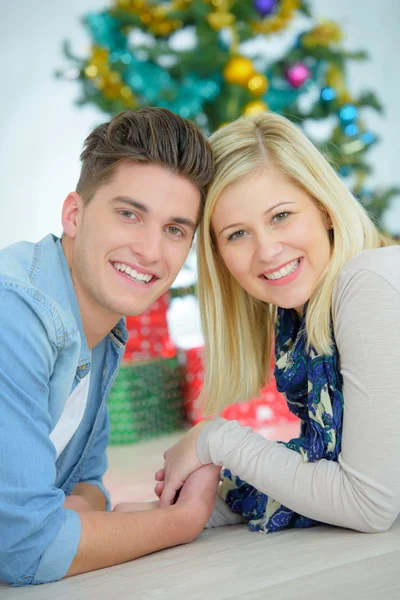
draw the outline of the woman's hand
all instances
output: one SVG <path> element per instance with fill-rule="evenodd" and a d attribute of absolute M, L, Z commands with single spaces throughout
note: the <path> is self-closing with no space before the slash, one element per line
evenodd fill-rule
<path fill-rule="evenodd" d="M 160 501 L 161 507 L 169 506 L 175 502 L 177 494 L 184 484 L 189 475 L 201 467 L 202 465 L 197 455 L 196 448 L 196 443 L 198 435 L 205 424 L 204 421 L 193 427 L 173 446 L 164 453 L 164 468 L 157 472 L 155 477 L 158 482 L 155 489 L 156 494 L 160 497 Z"/>

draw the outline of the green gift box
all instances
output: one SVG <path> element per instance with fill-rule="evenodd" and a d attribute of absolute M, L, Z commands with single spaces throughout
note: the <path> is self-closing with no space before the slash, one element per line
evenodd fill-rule
<path fill-rule="evenodd" d="M 181 373 L 177 358 L 163 358 L 144 362 L 126 363 L 122 365 L 111 390 L 107 401 L 110 419 L 110 444 L 122 444 L 133 443 L 177 430 L 183 426 L 184 416 Z"/>

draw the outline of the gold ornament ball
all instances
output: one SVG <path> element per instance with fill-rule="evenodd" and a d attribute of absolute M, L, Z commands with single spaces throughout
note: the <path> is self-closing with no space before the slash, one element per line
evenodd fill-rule
<path fill-rule="evenodd" d="M 260 100 L 256 100 L 249 103 L 245 106 L 243 110 L 243 114 L 247 115 L 247 116 L 259 114 L 268 111 L 268 105 L 264 102 Z"/>
<path fill-rule="evenodd" d="M 250 79 L 254 73 L 254 67 L 252 62 L 250 59 L 243 57 L 235 57 L 230 59 L 224 69 L 224 76 L 226 81 L 231 84 L 238 84 L 246 87 Z"/>
<path fill-rule="evenodd" d="M 256 74 L 252 75 L 248 82 L 248 88 L 253 94 L 258 96 L 263 94 L 267 91 L 268 87 L 268 83 L 267 78 L 263 75 L 258 73 L 254 73 Z"/>
<path fill-rule="evenodd" d="M 86 66 L 84 70 L 85 73 L 88 78 L 95 78 L 98 74 L 98 68 L 97 66 L 93 64 L 90 64 Z"/>
<path fill-rule="evenodd" d="M 235 16 L 231 13 L 225 12 L 224 13 L 220 12 L 213 12 L 208 15 L 207 18 L 209 24 L 215 31 L 219 31 L 225 27 L 229 27 L 233 24 L 235 20 Z"/>

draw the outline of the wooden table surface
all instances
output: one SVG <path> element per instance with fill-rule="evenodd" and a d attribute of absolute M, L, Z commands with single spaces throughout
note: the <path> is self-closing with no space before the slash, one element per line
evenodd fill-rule
<path fill-rule="evenodd" d="M 331 600 L 385 600 L 400 599 L 400 518 L 389 532 L 381 534 L 364 534 L 328 526 L 321 526 L 306 530 L 288 530 L 273 534 L 250 533 L 244 525 L 206 530 L 191 544 L 168 549 L 125 564 L 63 580 L 52 584 L 20 588 L 12 588 L 0 583 L 0 600 L 84 600 L 157 600 L 161 599 L 212 600 L 244 599 L 283 600 Z M 131 499 L 144 500 L 152 498 L 153 473 L 159 467 L 163 450 L 178 438 L 174 435 L 135 446 L 110 448 L 109 454 L 110 468 L 106 480 L 115 502 Z"/>
<path fill-rule="evenodd" d="M 162 551 L 126 564 L 74 577 L 51 584 L 21 588 L 12 588 L 0 585 L 0 600 L 18 600 L 22 598 L 36 600 L 154 600 L 165 599 L 210 600 L 234 599 L 303 600 L 362 600 L 390 600 L 400 598 L 400 520 L 388 533 L 374 535 L 363 534 L 322 525 L 309 530 L 288 530 L 278 533 L 266 535 L 248 532 L 243 525 L 204 531 L 196 541 L 191 544 Z"/>

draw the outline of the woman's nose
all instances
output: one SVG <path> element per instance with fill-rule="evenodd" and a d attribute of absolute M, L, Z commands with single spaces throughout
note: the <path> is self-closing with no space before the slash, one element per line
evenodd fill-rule
<path fill-rule="evenodd" d="M 283 251 L 283 244 L 278 240 L 272 236 L 266 234 L 262 236 L 262 238 L 258 239 L 258 244 L 257 251 L 258 257 L 261 262 L 270 263 L 275 261 Z"/>

